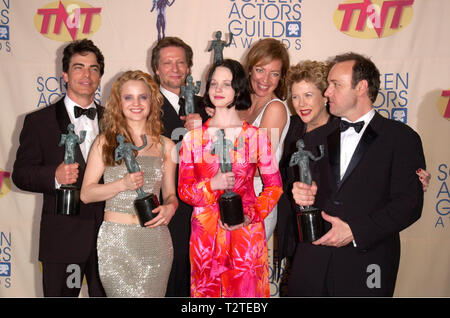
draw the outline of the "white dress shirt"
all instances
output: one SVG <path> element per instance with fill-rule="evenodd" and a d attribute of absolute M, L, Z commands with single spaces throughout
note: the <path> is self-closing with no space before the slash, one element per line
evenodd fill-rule
<path fill-rule="evenodd" d="M 175 110 L 178 115 L 180 109 L 179 100 L 179 96 L 176 94 L 168 90 L 161 86 L 160 85 L 160 90 L 161 94 L 165 96 L 168 100 L 172 106 Z"/>
<path fill-rule="evenodd" d="M 374 108 L 354 122 L 364 121 L 364 126 L 358 134 L 353 127 L 348 128 L 345 132 L 341 132 L 340 145 L 340 179 L 342 179 L 346 171 L 355 150 L 365 130 L 375 114 Z M 350 121 L 343 117 L 341 120 Z"/>
<path fill-rule="evenodd" d="M 69 115 L 71 123 L 75 125 L 74 132 L 79 137 L 82 130 L 86 131 L 86 135 L 85 140 L 80 146 L 81 151 L 86 162 L 87 162 L 88 157 L 91 146 L 93 142 L 99 133 L 98 115 L 92 120 L 87 117 L 88 116 L 83 115 L 75 119 L 74 108 L 75 106 L 79 106 L 66 95 L 64 101 L 68 115 Z M 95 103 L 93 102 L 86 108 L 96 108 Z"/>
<path fill-rule="evenodd" d="M 349 127 L 348 129 L 341 133 L 340 146 L 340 179 L 342 180 L 356 148 L 365 130 L 375 114 L 375 110 L 373 109 L 355 121 L 353 122 L 364 121 L 364 126 L 358 134 L 353 127 Z M 357 244 L 355 240 L 352 241 L 354 247 L 357 247 Z M 344 117 L 340 119 L 351 122 Z"/>

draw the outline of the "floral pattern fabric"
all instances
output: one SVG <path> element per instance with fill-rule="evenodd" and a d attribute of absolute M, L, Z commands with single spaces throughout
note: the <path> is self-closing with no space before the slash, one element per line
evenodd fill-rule
<path fill-rule="evenodd" d="M 210 182 L 220 168 L 219 156 L 211 153 L 215 139 L 207 121 L 201 128 L 190 131 L 184 136 L 180 154 L 179 181 L 178 193 L 181 199 L 194 207 L 191 222 L 190 252 L 191 270 L 191 297 L 270 297 L 267 242 L 265 237 L 264 220 L 276 204 L 282 193 L 282 183 L 276 162 L 272 154 L 270 142 L 263 131 L 244 122 L 234 143 L 235 149 L 230 150 L 235 178 L 235 184 L 232 191 L 239 194 L 242 199 L 244 214 L 250 217 L 251 222 L 248 226 L 232 231 L 224 230 L 219 224 L 220 214 L 218 201 L 224 190 L 211 190 Z M 264 184 L 263 192 L 257 197 L 253 188 L 253 179 L 258 168 Z"/>

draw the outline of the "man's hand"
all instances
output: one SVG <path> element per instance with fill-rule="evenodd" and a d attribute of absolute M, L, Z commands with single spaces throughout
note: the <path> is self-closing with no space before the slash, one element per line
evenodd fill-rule
<path fill-rule="evenodd" d="M 344 246 L 348 244 L 354 240 L 353 234 L 348 224 L 340 219 L 341 218 L 331 216 L 322 211 L 322 216 L 324 220 L 332 224 L 332 228 L 324 235 L 320 238 L 311 244 L 318 245 L 324 245 L 329 246 L 340 247 Z"/>
<path fill-rule="evenodd" d="M 201 116 L 197 113 L 192 113 L 194 114 L 189 114 L 186 116 L 180 116 L 181 121 L 182 120 L 185 120 L 185 124 L 184 126 L 188 131 L 192 130 L 196 128 L 200 128 L 202 125 L 202 120 Z"/>
<path fill-rule="evenodd" d="M 66 184 L 73 184 L 77 182 L 79 172 L 78 168 L 79 164 L 77 163 L 69 164 L 65 164 L 63 161 L 57 168 L 55 174 L 56 181 L 61 185 Z"/>
<path fill-rule="evenodd" d="M 311 206 L 314 204 L 316 193 L 317 195 L 317 186 L 315 182 L 313 181 L 311 186 L 307 184 L 301 182 L 297 182 L 293 183 L 293 186 L 292 191 L 293 197 L 296 203 L 297 204 L 301 206 Z"/>

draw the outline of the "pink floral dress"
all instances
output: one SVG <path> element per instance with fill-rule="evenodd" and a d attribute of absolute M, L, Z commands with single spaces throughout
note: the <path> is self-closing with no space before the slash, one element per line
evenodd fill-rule
<path fill-rule="evenodd" d="M 188 132 L 183 139 L 180 155 L 179 178 L 178 192 L 181 199 L 194 207 L 191 222 L 190 252 L 191 272 L 191 297 L 270 297 L 267 242 L 265 237 L 264 220 L 276 204 L 282 193 L 282 183 L 276 162 L 272 154 L 269 140 L 264 132 L 244 121 L 239 136 L 234 143 L 237 148 L 230 151 L 235 177 L 235 184 L 233 191 L 241 196 L 245 215 L 249 216 L 251 223 L 247 226 L 234 231 L 227 231 L 219 226 L 220 215 L 218 201 L 224 190 L 211 191 L 210 181 L 220 168 L 218 154 L 212 155 L 213 141 L 213 134 L 208 132 L 209 120 L 202 127 Z M 258 197 L 254 193 L 253 178 L 258 167 L 264 184 L 264 189 Z M 242 147 L 238 147 L 238 140 L 241 136 L 244 142 Z"/>

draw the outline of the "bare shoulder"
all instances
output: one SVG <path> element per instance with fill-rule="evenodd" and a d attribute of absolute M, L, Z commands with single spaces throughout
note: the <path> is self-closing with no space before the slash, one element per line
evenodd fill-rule
<path fill-rule="evenodd" d="M 268 104 L 264 112 L 263 117 L 270 117 L 275 116 L 278 118 L 284 118 L 284 120 L 287 116 L 287 112 L 286 107 L 284 103 L 278 100 L 275 100 Z"/>
<path fill-rule="evenodd" d="M 169 138 L 165 136 L 161 135 L 162 140 L 164 144 L 164 146 L 167 152 L 168 149 L 169 150 L 175 146 L 175 143 Z"/>

